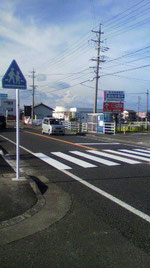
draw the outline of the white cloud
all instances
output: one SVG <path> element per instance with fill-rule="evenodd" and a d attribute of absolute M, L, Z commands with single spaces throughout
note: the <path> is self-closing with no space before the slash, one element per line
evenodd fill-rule
<path fill-rule="evenodd" d="M 65 24 L 56 24 L 46 23 L 39 25 L 32 15 L 25 19 L 16 15 L 16 5 L 17 1 L 5 1 L 0 3 L 1 12 L 0 21 L 0 51 L 1 63 L 0 74 L 3 75 L 6 71 L 12 60 L 15 59 L 26 77 L 28 84 L 28 88 L 32 84 L 31 71 L 35 69 L 37 78 L 35 82 L 38 86 L 38 93 L 36 97 L 36 102 L 42 102 L 53 107 L 56 105 L 73 105 L 81 106 L 88 105 L 93 106 L 94 98 L 94 89 L 89 89 L 79 84 L 95 76 L 91 70 L 67 77 L 72 73 L 78 72 L 96 64 L 89 59 L 96 56 L 96 51 L 88 42 L 91 38 L 95 39 L 95 35 L 90 32 L 93 25 L 90 20 L 84 19 L 85 12 L 80 10 L 80 14 L 81 20 L 75 21 Z M 130 31 L 126 34 L 110 38 L 111 31 L 111 27 L 109 28 L 104 26 L 104 33 L 103 38 L 108 35 L 107 45 L 111 49 L 105 54 L 112 59 L 130 51 L 138 49 L 147 45 L 150 40 L 149 33 L 149 29 L 145 27 L 134 31 Z M 99 87 L 103 89 L 140 91 L 145 89 L 148 84 L 144 84 L 123 78 L 107 76 L 100 78 Z M 97 18 L 103 20 L 106 14 L 110 16 L 117 14 L 128 1 L 121 3 L 117 1 L 107 0 L 103 1 L 95 1 Z M 149 79 L 149 73 L 145 68 L 144 72 L 141 70 L 124 75 Z M 102 71 L 110 73 L 128 68 L 127 66 L 121 65 L 115 68 L 104 69 L 111 64 L 105 63 Z M 31 95 L 23 93 L 22 103 L 31 102 Z M 142 62 L 136 62 L 129 65 L 135 66 L 142 65 Z M 95 81 L 85 84 L 95 87 Z M 118 62 L 113 62 L 119 64 L 126 61 L 123 59 Z M 16 95 L 10 90 L 10 96 Z M 101 10 L 101 18 L 99 18 L 99 10 Z M 57 91 L 51 93 L 52 89 Z M 67 88 L 65 91 L 63 87 Z M 101 92 L 98 93 L 100 97 Z M 58 75 L 64 73 L 64 75 Z"/>

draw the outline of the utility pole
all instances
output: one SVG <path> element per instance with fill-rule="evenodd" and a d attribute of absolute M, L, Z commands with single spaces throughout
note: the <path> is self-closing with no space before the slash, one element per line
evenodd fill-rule
<path fill-rule="evenodd" d="M 149 94 L 149 90 L 147 90 L 146 95 L 146 117 L 148 114 L 148 100 Z"/>
<path fill-rule="evenodd" d="M 94 60 L 93 58 L 92 61 L 96 61 L 97 63 L 96 67 L 92 67 L 96 69 L 95 74 L 96 72 L 96 76 L 95 79 L 96 77 L 95 93 L 95 99 L 94 104 L 93 113 L 97 113 L 97 104 L 98 88 L 98 84 L 100 76 L 99 77 L 100 62 L 105 62 L 105 60 L 103 59 L 101 59 L 101 54 L 100 56 L 101 50 L 101 42 L 102 44 L 101 38 L 101 34 L 105 33 L 101 31 L 102 26 L 101 23 L 98 31 L 93 31 L 92 29 L 92 32 L 96 33 L 97 39 L 98 40 L 92 40 L 94 39 L 90 40 L 96 43 L 97 43 L 97 56 Z M 109 48 L 103 48 L 103 52 L 107 50 Z"/>
<path fill-rule="evenodd" d="M 139 120 L 139 115 L 140 103 L 141 98 L 142 97 L 138 96 L 138 108 L 137 106 L 138 110 L 137 108 L 138 112 L 137 110 L 138 122 Z"/>
<path fill-rule="evenodd" d="M 32 90 L 32 112 L 31 116 L 32 120 L 32 124 L 33 124 L 34 116 L 34 102 L 35 88 L 36 88 L 35 83 L 35 73 L 37 72 L 34 71 L 34 67 L 32 73 L 31 71 L 32 75 L 32 86 L 31 84 Z"/>
<path fill-rule="evenodd" d="M 146 95 L 146 117 L 147 127 L 146 125 L 147 129 L 148 131 L 148 103 L 149 105 L 148 101 L 149 95 L 149 90 L 147 90 Z"/>

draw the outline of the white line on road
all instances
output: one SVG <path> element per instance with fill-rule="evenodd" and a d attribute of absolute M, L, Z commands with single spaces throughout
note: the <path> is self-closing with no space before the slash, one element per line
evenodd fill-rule
<path fill-rule="evenodd" d="M 89 152 L 93 154 L 94 154 L 110 158 L 121 161 L 122 162 L 130 164 L 138 164 L 141 162 L 133 160 L 118 156 L 109 154 L 107 153 L 97 151 L 87 150 Z M 116 151 L 110 150 L 103 150 L 106 151 L 115 153 L 114 152 Z"/>
<path fill-rule="evenodd" d="M 135 158 L 136 159 L 145 161 L 150 162 L 150 158 L 146 158 L 146 157 L 139 156 L 132 154 L 131 155 L 132 151 L 129 152 L 131 153 L 127 152 L 129 153 L 125 152 L 122 152 L 125 150 L 120 149 L 119 151 L 109 150 L 110 149 L 106 150 L 108 149 L 104 150 L 104 151 L 112 153 L 119 155 L 126 156 L 131 158 Z"/>
<path fill-rule="evenodd" d="M 139 210 L 138 210 L 124 202 L 117 198 L 104 191 L 97 187 L 91 184 L 75 175 L 66 170 L 61 170 L 61 172 L 62 172 L 70 177 L 74 179 L 80 183 L 84 185 L 90 189 L 94 191 L 108 199 L 120 206 L 124 208 L 132 213 L 137 216 L 141 218 L 150 223 L 150 216 L 144 213 Z M 34 153 L 22 146 L 21 146 L 25 151 L 29 152 L 34 155 Z M 14 144 L 16 144 L 15 143 L 7 138 L 3 137 L 5 136 L 0 135 L 3 138 Z"/>
<path fill-rule="evenodd" d="M 120 164 L 118 163 L 117 163 L 107 160 L 101 158 L 88 154 L 78 151 L 69 151 L 72 153 L 79 156 L 92 160 L 100 163 L 106 165 L 111 166 L 115 166 Z M 90 150 L 89 150 L 90 152 L 92 151 Z"/>
<path fill-rule="evenodd" d="M 119 154 L 121 151 L 121 154 L 129 157 L 141 160 L 145 161 L 150 162 L 150 158 L 137 155 L 135 154 L 140 154 L 140 153 L 133 151 L 122 149 L 121 148 L 120 152 L 116 152 Z"/>
<path fill-rule="evenodd" d="M 150 157 L 150 151 L 149 153 L 136 151 L 132 151 L 133 154 L 143 156 Z M 149 160 L 150 160 L 150 159 L 149 158 Z"/>
<path fill-rule="evenodd" d="M 117 145 L 121 143 L 76 143 L 74 144 L 85 145 Z"/>
<path fill-rule="evenodd" d="M 2 135 L 0 135 L 0 137 L 1 137 L 8 141 L 16 146 L 16 143 L 13 141 L 9 139 Z M 33 152 L 20 145 L 20 148 L 30 153 L 31 154 L 33 154 Z"/>
<path fill-rule="evenodd" d="M 150 150 L 148 149 L 144 150 L 146 149 L 133 149 L 133 150 L 141 152 L 149 153 L 150 155 Z"/>
<path fill-rule="evenodd" d="M 82 184 L 86 186 L 92 190 L 103 196 L 108 199 L 120 206 L 131 212 L 141 218 L 150 223 L 150 216 L 138 210 L 124 202 L 108 193 L 93 185 L 86 181 L 71 173 L 69 171 L 63 170 L 62 172 L 74 179 Z"/>
<path fill-rule="evenodd" d="M 55 155 L 59 157 L 69 161 L 82 167 L 87 168 L 97 167 L 97 166 L 87 162 L 71 156 L 60 152 L 52 152 L 51 154 Z"/>
<path fill-rule="evenodd" d="M 72 169 L 72 168 L 52 158 L 51 158 L 48 156 L 42 153 L 32 153 L 32 154 L 48 164 L 54 167 L 59 170 L 68 169 Z"/>

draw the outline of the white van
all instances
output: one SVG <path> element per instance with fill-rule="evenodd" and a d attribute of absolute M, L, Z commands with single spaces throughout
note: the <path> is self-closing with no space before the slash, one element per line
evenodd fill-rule
<path fill-rule="evenodd" d="M 62 125 L 60 120 L 58 119 L 46 117 L 42 120 L 42 133 L 48 133 L 49 135 L 56 134 L 60 134 L 64 135 L 65 133 L 65 127 Z"/>

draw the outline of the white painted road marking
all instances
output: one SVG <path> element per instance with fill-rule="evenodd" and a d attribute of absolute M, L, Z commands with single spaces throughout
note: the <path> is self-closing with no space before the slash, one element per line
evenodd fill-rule
<path fill-rule="evenodd" d="M 85 168 L 88 168 L 97 167 L 97 166 L 87 162 L 71 156 L 60 152 L 53 152 L 50 154 L 52 154 L 64 159 L 76 164 Z"/>
<path fill-rule="evenodd" d="M 52 158 L 51 158 L 48 156 L 42 153 L 34 153 L 32 154 L 45 162 L 59 170 L 68 169 L 72 169 L 72 168 L 66 165 L 65 165 L 62 163 Z"/>
<path fill-rule="evenodd" d="M 61 170 L 61 172 L 62 172 L 70 177 L 74 179 L 80 183 L 84 185 L 90 189 L 98 193 L 108 199 L 120 206 L 131 212 L 135 215 L 136 215 L 141 218 L 150 223 L 150 216 L 138 210 L 124 202 L 119 199 L 115 197 L 95 186 L 82 179 L 66 170 Z M 0 135 L 2 138 L 14 144 L 16 143 L 11 140 L 2 135 Z M 22 146 L 20 146 L 22 149 L 28 152 L 33 155 L 36 155 L 31 151 Z"/>
<path fill-rule="evenodd" d="M 150 157 L 150 151 L 149 153 L 143 152 L 132 151 L 132 153 L 138 155 L 143 156 Z"/>
<path fill-rule="evenodd" d="M 150 150 L 146 149 L 147 150 L 143 149 L 133 149 L 133 150 L 141 152 L 145 152 L 150 154 Z"/>
<path fill-rule="evenodd" d="M 119 154 L 121 152 L 123 152 L 121 154 L 123 155 L 124 154 L 126 156 L 137 159 L 145 161 L 150 162 L 150 158 L 136 155 L 136 152 L 128 150 L 122 149 L 119 150 L 120 152 L 117 153 Z M 137 153 L 138 155 L 138 152 Z"/>
<path fill-rule="evenodd" d="M 121 143 L 76 143 L 74 144 L 85 145 L 117 145 Z"/>
<path fill-rule="evenodd" d="M 86 150 L 89 152 L 93 154 L 99 155 L 102 156 L 109 158 L 110 158 L 121 161 L 122 162 L 130 164 L 137 164 L 141 163 L 138 161 L 134 161 L 136 160 L 129 159 L 122 157 L 110 154 L 103 152 L 98 151 Z M 111 150 L 103 150 L 106 151 L 115 153 L 115 151 Z"/>
<path fill-rule="evenodd" d="M 92 155 L 88 154 L 78 151 L 70 151 L 70 152 L 79 156 L 81 156 L 88 159 L 98 162 L 102 164 L 110 166 L 115 166 L 120 164 L 111 161 L 100 158 Z M 89 150 L 90 152 L 92 151 L 90 150 Z"/>
<path fill-rule="evenodd" d="M 150 223 L 150 216 L 131 206 L 117 198 L 106 192 L 95 186 L 75 175 L 66 170 L 62 170 L 62 172 L 84 185 L 94 191 L 108 199 L 120 206 L 131 212 L 137 216 L 143 219 L 149 223 Z"/>

